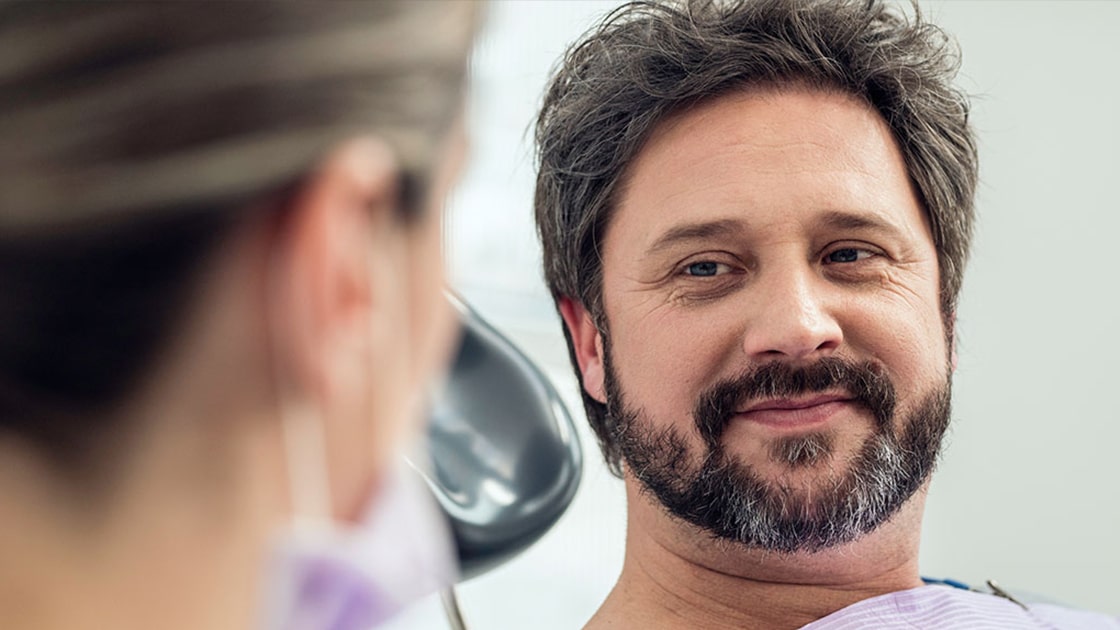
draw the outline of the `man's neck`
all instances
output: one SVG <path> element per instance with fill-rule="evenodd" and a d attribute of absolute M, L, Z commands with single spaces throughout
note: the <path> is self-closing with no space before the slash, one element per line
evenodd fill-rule
<path fill-rule="evenodd" d="M 620 579 L 587 628 L 670 630 L 681 628 L 787 629 L 800 627 L 864 599 L 921 585 L 917 560 L 921 518 L 925 489 L 914 496 L 893 519 L 854 543 L 817 553 L 782 554 L 745 548 L 709 538 L 706 534 L 666 516 L 647 494 L 629 492 L 629 512 L 626 558 Z"/>

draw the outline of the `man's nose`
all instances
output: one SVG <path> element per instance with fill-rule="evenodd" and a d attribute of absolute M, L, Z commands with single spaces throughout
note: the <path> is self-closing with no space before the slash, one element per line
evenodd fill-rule
<path fill-rule="evenodd" d="M 752 313 L 747 319 L 742 347 L 751 360 L 785 359 L 802 360 L 826 356 L 839 347 L 843 340 L 843 331 L 825 298 L 826 287 L 821 286 L 822 280 L 810 269 L 795 271 L 784 270 L 768 274 L 758 282 L 751 293 Z"/>

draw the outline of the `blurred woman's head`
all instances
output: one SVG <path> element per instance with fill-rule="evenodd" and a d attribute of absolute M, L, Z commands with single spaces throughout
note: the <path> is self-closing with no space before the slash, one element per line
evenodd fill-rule
<path fill-rule="evenodd" d="M 461 158 L 463 138 L 459 122 L 466 55 L 477 17 L 473 3 L 397 1 L 321 3 L 6 3 L 0 6 L 0 491 L 7 497 L 0 516 L 0 545 L 11 568 L 26 561 L 17 597 L 11 572 L 0 571 L 0 615 L 19 614 L 31 625 L 61 620 L 42 593 L 62 587 L 72 609 L 115 614 L 104 600 L 128 591 L 145 594 L 129 604 L 163 628 L 189 598 L 229 603 L 174 620 L 196 627 L 219 627 L 252 607 L 227 590 L 231 581 L 252 591 L 251 571 L 263 550 L 260 534 L 299 511 L 320 510 L 335 520 L 358 520 L 423 388 L 448 351 L 451 325 L 440 295 L 439 205 Z M 309 459 L 322 458 L 328 497 L 301 491 Z M 292 417 L 315 417 L 319 451 L 292 435 Z"/>

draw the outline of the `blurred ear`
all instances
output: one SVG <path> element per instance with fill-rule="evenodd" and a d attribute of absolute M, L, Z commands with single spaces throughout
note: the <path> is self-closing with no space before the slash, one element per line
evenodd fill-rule
<path fill-rule="evenodd" d="M 339 375 L 350 380 L 367 376 L 353 373 L 370 353 L 371 319 L 379 303 L 371 258 L 379 254 L 374 242 L 394 227 L 397 198 L 397 165 L 387 145 L 371 138 L 341 144 L 321 162 L 296 193 L 274 249 L 279 261 L 271 315 L 279 324 L 280 341 L 287 350 L 283 357 L 287 381 L 326 407 L 348 384 L 337 382 Z"/>
<path fill-rule="evenodd" d="M 602 338 L 590 315 L 582 304 L 568 297 L 562 297 L 559 304 L 560 313 L 569 332 L 581 374 L 583 387 L 589 396 L 602 403 L 606 404 Z"/>

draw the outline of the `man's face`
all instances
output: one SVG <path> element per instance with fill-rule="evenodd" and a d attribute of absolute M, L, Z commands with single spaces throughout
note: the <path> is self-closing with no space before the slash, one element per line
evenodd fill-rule
<path fill-rule="evenodd" d="M 662 122 L 634 162 L 603 241 L 603 300 L 608 329 L 602 339 L 602 383 L 584 383 L 590 393 L 608 399 L 627 467 L 674 515 L 722 538 L 780 551 L 813 550 L 849 541 L 881 524 L 922 485 L 933 465 L 949 415 L 949 351 L 940 306 L 937 257 L 926 218 L 889 129 L 874 110 L 848 96 L 809 91 L 731 93 Z"/>

